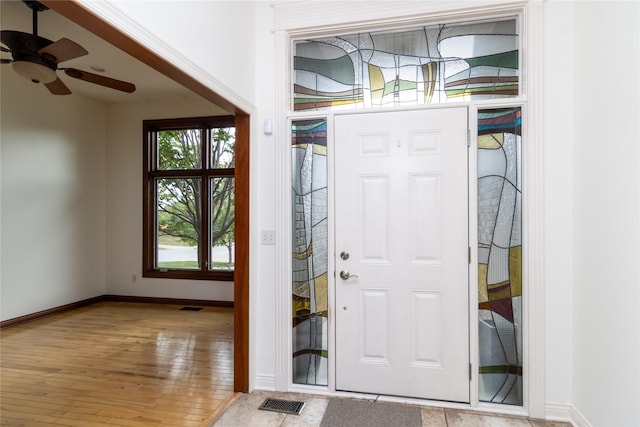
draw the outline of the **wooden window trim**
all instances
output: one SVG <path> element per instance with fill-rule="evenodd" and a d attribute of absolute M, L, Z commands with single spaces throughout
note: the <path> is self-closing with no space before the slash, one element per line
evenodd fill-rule
<path fill-rule="evenodd" d="M 157 162 L 157 141 L 153 141 L 153 134 L 158 131 L 165 130 L 171 130 L 224 127 L 235 127 L 235 120 L 233 116 L 208 116 L 202 117 L 148 120 L 143 121 L 143 143 L 144 147 L 143 158 L 144 171 L 143 184 L 143 277 L 177 279 L 200 280 L 233 281 L 235 276 L 234 271 L 210 270 L 205 266 L 198 270 L 172 269 L 160 269 L 155 267 L 155 191 L 154 180 L 165 177 L 169 178 L 180 177 L 201 179 L 202 185 L 202 194 L 209 194 L 209 179 L 215 177 L 236 177 L 236 168 L 209 168 L 210 144 L 209 138 L 203 138 L 201 150 L 201 168 L 190 170 L 160 170 L 156 168 Z M 209 226 L 208 215 L 203 214 L 209 211 L 209 197 L 202 197 L 200 209 L 203 219 L 201 231 L 202 236 L 209 236 Z M 204 260 L 209 259 L 208 246 L 199 242 L 200 258 Z"/>

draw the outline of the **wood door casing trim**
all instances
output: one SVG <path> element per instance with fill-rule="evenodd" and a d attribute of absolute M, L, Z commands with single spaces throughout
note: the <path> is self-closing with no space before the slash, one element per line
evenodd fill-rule
<path fill-rule="evenodd" d="M 235 117 L 236 142 L 235 171 L 235 262 L 234 285 L 234 392 L 249 392 L 249 259 L 250 202 L 250 116 L 241 112 L 236 112 Z"/>
<path fill-rule="evenodd" d="M 236 259 L 234 283 L 234 392 L 248 392 L 249 386 L 249 180 L 249 152 L 250 118 L 249 114 L 212 90 L 179 68 L 80 5 L 73 1 L 62 1 L 44 0 L 41 2 L 54 11 L 91 32 L 154 69 L 186 87 L 216 105 L 234 114 L 236 118 L 236 166 L 235 170 L 236 192 L 236 210 L 235 227 Z"/>

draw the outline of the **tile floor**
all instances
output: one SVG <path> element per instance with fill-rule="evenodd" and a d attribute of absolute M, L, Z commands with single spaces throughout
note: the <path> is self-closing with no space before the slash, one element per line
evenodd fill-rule
<path fill-rule="evenodd" d="M 255 391 L 249 394 L 243 394 L 213 423 L 211 427 L 319 427 L 330 397 L 298 394 Z M 571 423 L 555 422 L 499 415 L 488 415 L 466 410 L 448 409 L 432 407 L 422 407 L 422 427 L 567 427 L 571 427 Z M 300 415 L 289 415 L 281 413 L 259 410 L 258 408 L 267 397 L 291 400 L 301 400 L 307 402 Z"/>

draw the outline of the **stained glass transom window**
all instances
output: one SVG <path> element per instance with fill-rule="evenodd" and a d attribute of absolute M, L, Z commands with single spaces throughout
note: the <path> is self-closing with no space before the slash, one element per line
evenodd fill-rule
<path fill-rule="evenodd" d="M 297 120 L 292 123 L 292 222 L 293 226 L 292 235 L 292 312 L 293 382 L 297 384 L 328 385 L 328 328 L 327 324 L 328 308 L 328 275 L 327 180 L 327 123 L 325 118 L 314 120 Z"/>
<path fill-rule="evenodd" d="M 502 109 L 480 110 L 478 114 L 478 252 L 479 346 L 479 401 L 518 405 L 523 405 L 522 358 L 522 163 L 521 108 Z"/>
<path fill-rule="evenodd" d="M 368 108 L 443 103 L 481 99 L 519 96 L 519 44 L 516 18 L 486 22 L 434 25 L 393 32 L 371 32 L 297 41 L 293 45 L 293 107 L 294 111 L 311 110 Z"/>

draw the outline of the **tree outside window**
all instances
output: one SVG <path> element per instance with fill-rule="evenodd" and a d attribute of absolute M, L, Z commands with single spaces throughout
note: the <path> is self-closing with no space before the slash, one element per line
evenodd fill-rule
<path fill-rule="evenodd" d="M 234 117 L 225 117 L 198 118 L 144 121 L 145 150 L 144 221 L 144 276 L 156 277 L 233 280 L 234 262 L 234 215 L 235 211 L 234 194 L 235 142 Z"/>

